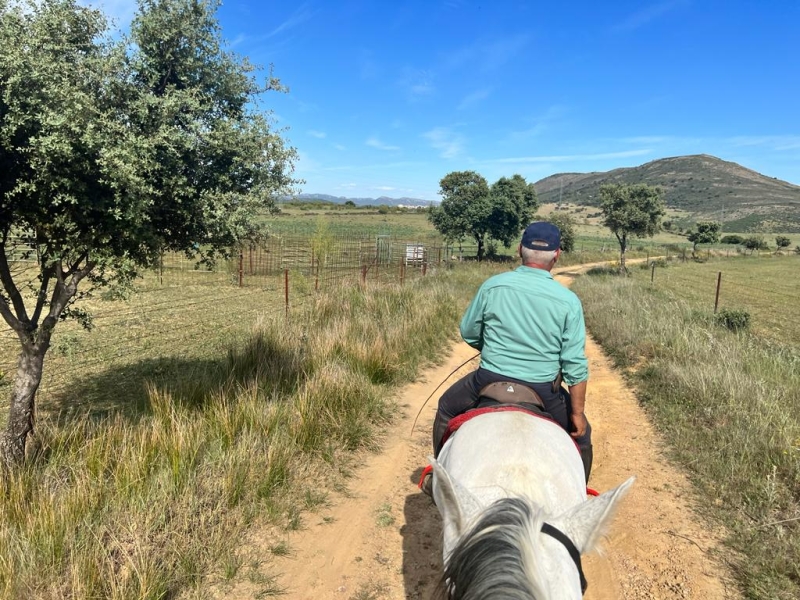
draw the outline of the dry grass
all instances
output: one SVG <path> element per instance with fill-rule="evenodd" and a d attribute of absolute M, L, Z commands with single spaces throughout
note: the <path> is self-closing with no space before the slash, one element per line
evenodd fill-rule
<path fill-rule="evenodd" d="M 180 358 L 162 372 L 147 373 L 152 364 L 144 355 L 130 357 L 130 366 L 144 389 L 139 407 L 102 397 L 103 384 L 116 377 L 116 367 L 87 376 L 83 389 L 98 391 L 76 411 L 41 417 L 33 455 L 24 468 L 7 480 L 0 501 L 0 598 L 166 598 L 250 576 L 237 547 L 254 523 L 266 523 L 284 531 L 302 527 L 302 513 L 326 501 L 319 488 L 333 488 L 348 471 L 353 450 L 377 447 L 376 428 L 392 416 L 391 388 L 414 378 L 424 364 L 438 361 L 449 344 L 459 317 L 473 290 L 488 274 L 483 267 L 441 273 L 407 285 L 341 289 L 337 294 L 317 295 L 287 318 L 267 309 L 254 325 L 247 308 L 237 315 L 245 334 L 239 339 L 210 325 L 203 358 Z M 252 572 L 262 595 L 277 594 L 273 578 Z M 210 320 L 219 306 L 205 307 Z M 283 554 L 289 550 L 277 544 L 274 551 Z M 96 401 L 104 403 L 102 411 L 94 411 Z"/>
<path fill-rule="evenodd" d="M 611 276 L 583 277 L 573 286 L 583 300 L 590 331 L 628 372 L 641 400 L 666 437 L 678 461 L 684 464 L 696 482 L 706 513 L 722 520 L 731 532 L 727 542 L 736 552 L 735 571 L 747 598 L 787 600 L 800 597 L 800 427 L 800 338 L 787 335 L 777 344 L 771 336 L 772 327 L 763 327 L 764 318 L 773 318 L 777 324 L 794 317 L 797 295 L 786 297 L 769 293 L 796 279 L 798 261 L 786 258 L 777 262 L 726 261 L 712 266 L 689 265 L 657 270 L 655 287 L 643 276 L 623 279 Z M 758 270 L 758 286 L 772 308 L 763 314 L 754 307 L 754 333 L 732 333 L 716 324 L 712 317 L 713 303 L 694 295 L 700 285 L 689 283 L 693 277 L 720 267 L 733 279 Z M 731 302 L 735 294 L 730 287 L 725 299 Z"/>

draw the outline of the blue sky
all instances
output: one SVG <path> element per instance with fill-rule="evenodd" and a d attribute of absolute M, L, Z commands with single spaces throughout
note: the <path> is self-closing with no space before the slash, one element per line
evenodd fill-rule
<path fill-rule="evenodd" d="M 800 1 L 675 0 L 635 2 L 393 1 L 264 2 L 227 0 L 218 12 L 223 34 L 233 50 L 259 65 L 270 66 L 291 92 L 268 94 L 261 100 L 300 155 L 296 175 L 306 180 L 301 191 L 354 197 L 407 196 L 436 201 L 439 180 L 450 171 L 472 169 L 491 182 L 518 172 L 531 182 L 558 172 L 600 171 L 636 165 L 667 156 L 707 153 L 800 185 Z M 128 0 L 108 0 L 99 3 L 125 27 L 136 5 Z"/>

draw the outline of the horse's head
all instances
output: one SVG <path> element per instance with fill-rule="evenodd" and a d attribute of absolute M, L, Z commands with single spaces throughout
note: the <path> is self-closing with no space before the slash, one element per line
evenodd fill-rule
<path fill-rule="evenodd" d="M 486 507 L 468 490 L 455 481 L 438 462 L 434 461 L 434 497 L 443 519 L 445 570 L 440 588 L 440 598 L 467 598 L 476 599 L 500 597 L 523 600 L 576 600 L 582 597 L 580 555 L 594 550 L 610 523 L 617 505 L 633 482 L 633 477 L 613 490 L 579 504 L 559 514 L 550 514 L 529 500 L 521 497 L 503 498 Z"/>

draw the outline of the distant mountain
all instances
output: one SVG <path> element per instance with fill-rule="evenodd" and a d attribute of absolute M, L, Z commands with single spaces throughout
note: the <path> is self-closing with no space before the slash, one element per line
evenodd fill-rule
<path fill-rule="evenodd" d="M 302 193 L 296 196 L 283 198 L 287 200 L 295 198 L 301 200 L 309 201 L 318 200 L 342 204 L 348 201 L 350 201 L 359 206 L 371 205 L 378 206 L 382 205 L 393 206 L 403 205 L 406 206 L 419 206 L 426 207 L 430 205 L 432 201 L 406 197 L 394 198 L 383 196 L 376 198 L 355 198 L 315 193 Z"/>
<path fill-rule="evenodd" d="M 549 176 L 535 183 L 540 202 L 555 203 L 561 202 L 595 206 L 599 205 L 599 190 L 601 185 L 608 183 L 621 183 L 630 184 L 643 183 L 661 186 L 665 191 L 665 200 L 668 206 L 690 212 L 692 220 L 722 220 L 726 231 L 777 231 L 800 232 L 800 186 L 766 176 L 737 164 L 704 154 L 659 159 L 634 168 L 621 168 L 606 172 L 578 173 L 562 173 Z"/>

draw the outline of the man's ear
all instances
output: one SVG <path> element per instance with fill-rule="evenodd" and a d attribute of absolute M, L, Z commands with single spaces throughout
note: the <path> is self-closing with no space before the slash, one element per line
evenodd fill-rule
<path fill-rule="evenodd" d="M 518 246 L 518 248 L 517 253 L 519 258 L 522 258 L 522 245 L 521 242 Z"/>

